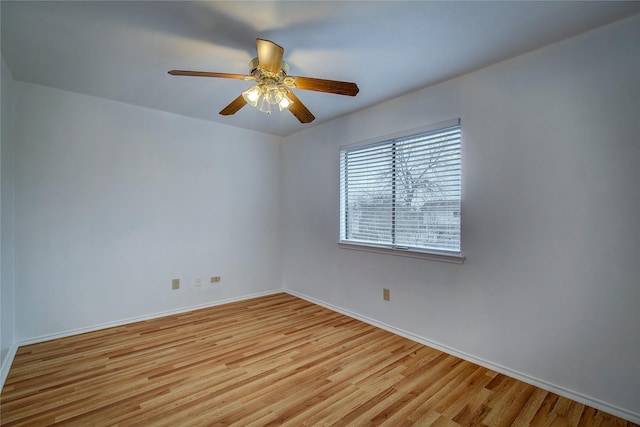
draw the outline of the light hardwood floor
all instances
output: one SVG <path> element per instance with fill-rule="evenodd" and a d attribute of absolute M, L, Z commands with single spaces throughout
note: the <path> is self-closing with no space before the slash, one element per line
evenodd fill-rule
<path fill-rule="evenodd" d="M 1 426 L 75 425 L 80 426 L 147 426 L 234 425 L 242 426 L 303 425 L 471 426 L 550 425 L 589 426 L 634 425 L 623 420 L 385 331 L 286 294 L 278 294 L 22 347 L 18 351 L 1 396 Z"/>

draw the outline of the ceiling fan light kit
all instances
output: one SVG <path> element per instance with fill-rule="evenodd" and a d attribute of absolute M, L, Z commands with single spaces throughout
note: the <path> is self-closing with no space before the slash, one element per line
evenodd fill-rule
<path fill-rule="evenodd" d="M 272 83 L 266 84 L 263 83 L 252 86 L 241 94 L 246 102 L 248 104 L 267 114 L 271 114 L 271 105 L 277 105 L 280 111 L 288 108 L 293 102 L 287 95 L 288 90 L 285 88 Z"/>
<path fill-rule="evenodd" d="M 275 73 L 264 69 L 260 67 L 259 57 L 255 57 L 249 63 L 250 75 L 256 80 L 257 84 L 251 87 L 242 93 L 244 100 L 250 105 L 265 113 L 271 114 L 271 105 L 277 105 L 280 111 L 288 108 L 294 102 L 287 96 L 288 90 L 286 86 L 286 76 L 289 71 L 289 67 L 287 63 L 282 60 L 279 72 Z"/>
<path fill-rule="evenodd" d="M 277 105 L 280 111 L 287 109 L 302 123 L 308 123 L 316 119 L 290 89 L 296 89 L 307 90 L 351 96 L 355 96 L 359 91 L 358 86 L 354 83 L 303 77 L 289 76 L 289 65 L 283 61 L 284 49 L 280 46 L 268 40 L 256 39 L 258 56 L 250 61 L 249 66 L 250 71 L 249 75 L 208 72 L 172 70 L 168 73 L 172 75 L 226 78 L 256 81 L 256 84 L 245 91 L 221 111 L 220 115 L 232 115 L 248 104 L 267 114 L 271 114 L 273 106 Z"/>

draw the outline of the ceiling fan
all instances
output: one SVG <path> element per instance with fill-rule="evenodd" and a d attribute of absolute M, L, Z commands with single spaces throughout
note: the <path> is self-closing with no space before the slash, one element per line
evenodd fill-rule
<path fill-rule="evenodd" d="M 355 83 L 296 76 L 289 76 L 289 65 L 283 61 L 284 48 L 271 41 L 258 38 L 256 42 L 258 56 L 249 62 L 249 75 L 224 73 L 180 70 L 172 70 L 167 73 L 171 75 L 238 79 L 257 82 L 256 84 L 244 92 L 219 112 L 223 115 L 233 115 L 248 103 L 266 113 L 271 114 L 271 108 L 276 106 L 280 111 L 287 109 L 302 123 L 309 123 L 316 119 L 313 115 L 296 96 L 291 89 L 308 90 L 350 96 L 355 96 L 360 90 Z"/>

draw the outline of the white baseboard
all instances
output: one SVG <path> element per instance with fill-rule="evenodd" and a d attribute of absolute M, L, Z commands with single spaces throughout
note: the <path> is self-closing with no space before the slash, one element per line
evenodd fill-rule
<path fill-rule="evenodd" d="M 11 346 L 8 352 L 5 357 L 5 359 L 1 361 L 2 363 L 0 371 L 0 392 L 3 387 L 9 372 L 11 366 L 16 354 L 18 347 L 18 345 L 15 341 Z"/>
<path fill-rule="evenodd" d="M 53 333 L 25 339 L 19 340 L 16 347 L 43 342 L 51 340 L 109 328 L 162 317 L 196 310 L 250 299 L 285 292 L 281 289 L 278 289 L 221 300 L 213 301 L 186 307 L 149 314 L 91 326 Z"/>
<path fill-rule="evenodd" d="M 556 394 L 616 416 L 640 425 L 640 413 L 613 405 L 603 401 L 531 376 L 458 350 L 445 345 L 358 314 L 345 309 L 292 290 L 286 289 L 285 292 L 292 295 L 329 309 L 388 331 L 416 342 L 441 351 L 478 365 L 527 383 Z"/>

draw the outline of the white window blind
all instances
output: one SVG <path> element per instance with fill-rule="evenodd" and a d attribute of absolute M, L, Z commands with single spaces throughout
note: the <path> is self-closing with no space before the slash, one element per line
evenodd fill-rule
<path fill-rule="evenodd" d="M 461 157 L 461 124 L 456 120 L 454 124 L 448 124 L 444 127 L 412 135 L 361 146 L 342 149 L 340 153 L 340 242 L 379 246 L 397 249 L 452 254 L 460 254 Z"/>

